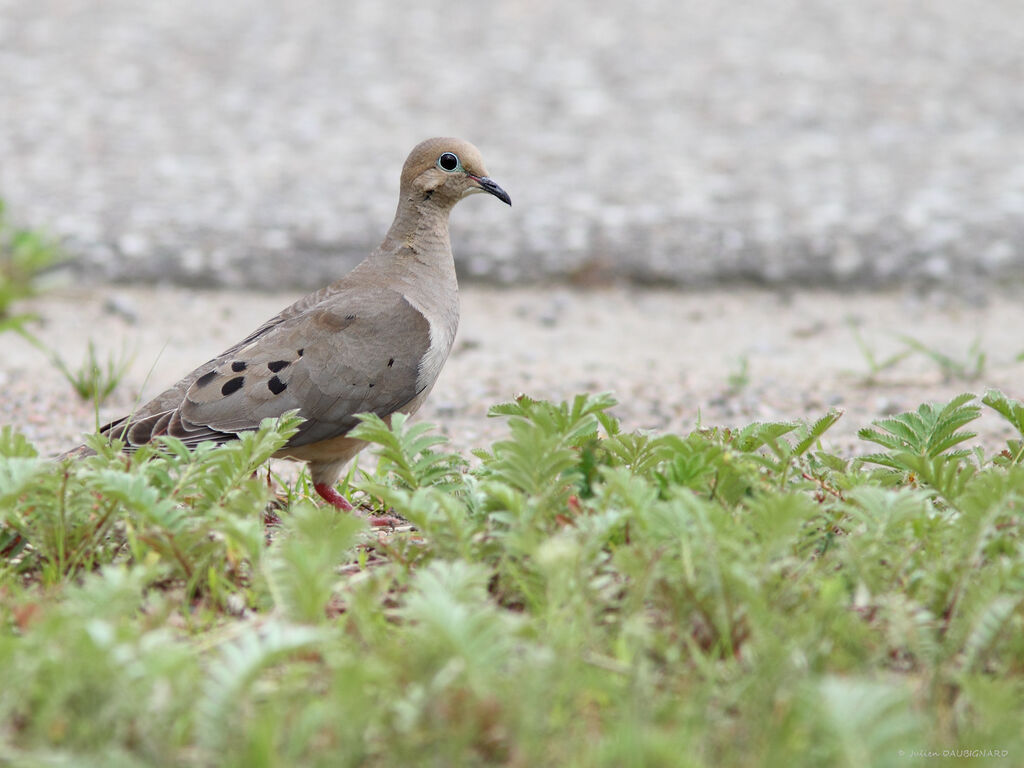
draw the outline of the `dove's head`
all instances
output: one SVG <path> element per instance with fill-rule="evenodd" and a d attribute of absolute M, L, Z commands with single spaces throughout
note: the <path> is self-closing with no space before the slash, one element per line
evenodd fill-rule
<path fill-rule="evenodd" d="M 450 207 L 467 195 L 479 192 L 486 192 L 511 205 L 510 196 L 488 176 L 481 155 L 475 146 L 466 141 L 454 138 L 432 138 L 422 142 L 413 149 L 404 165 L 401 178 L 401 188 L 402 198 L 414 201 L 428 200 Z"/>

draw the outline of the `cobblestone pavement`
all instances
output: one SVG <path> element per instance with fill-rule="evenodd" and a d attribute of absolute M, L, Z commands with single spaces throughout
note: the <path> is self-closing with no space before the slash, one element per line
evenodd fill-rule
<path fill-rule="evenodd" d="M 507 282 L 561 278 L 592 285 L 616 276 L 685 286 L 747 282 L 794 287 L 938 285 L 982 294 L 991 282 L 1019 281 L 1024 265 L 1024 29 L 1019 0 L 910 0 L 715 2 L 708 0 L 563 0 L 555 4 L 518 0 L 457 6 L 443 0 L 243 2 L 103 0 L 0 0 L 0 193 L 17 219 L 60 234 L 84 276 L 234 287 L 318 286 L 353 264 L 378 242 L 393 213 L 399 166 L 412 144 L 429 135 L 460 135 L 480 145 L 492 173 L 514 197 L 512 211 L 473 200 L 455 212 L 453 228 L 462 273 Z"/>

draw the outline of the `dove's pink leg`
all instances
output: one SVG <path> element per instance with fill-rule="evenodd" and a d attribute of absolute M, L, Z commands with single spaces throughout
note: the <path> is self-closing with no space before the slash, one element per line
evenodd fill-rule
<path fill-rule="evenodd" d="M 359 516 L 363 516 L 361 512 L 355 509 L 352 504 L 339 493 L 332 485 L 325 483 L 319 483 L 314 485 L 316 492 L 326 501 L 337 508 L 355 514 Z M 382 527 L 387 526 L 394 527 L 402 524 L 402 521 L 390 516 L 376 516 L 367 518 L 370 525 Z"/>
<path fill-rule="evenodd" d="M 344 511 L 353 511 L 353 506 L 332 485 L 325 483 L 314 484 L 314 488 L 319 495 L 330 504 Z"/>

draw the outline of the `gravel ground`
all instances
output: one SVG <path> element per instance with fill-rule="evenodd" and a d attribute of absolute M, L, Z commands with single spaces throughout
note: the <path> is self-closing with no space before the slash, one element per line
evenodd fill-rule
<path fill-rule="evenodd" d="M 462 274 L 507 282 L 563 278 L 588 284 L 615 277 L 688 285 L 748 282 L 790 286 L 875 286 L 937 284 L 979 295 L 991 281 L 1019 281 L 1024 269 L 1024 31 L 1019 0 L 778 0 L 722 4 L 705 0 L 562 0 L 556 4 L 518 0 L 457 6 L 443 0 L 244 2 L 103 0 L 0 0 L 0 193 L 20 220 L 58 233 L 86 278 L 240 287 L 318 286 L 337 274 L 339 257 L 351 267 L 378 241 L 394 210 L 398 171 L 408 149 L 426 135 L 455 134 L 476 142 L 516 206 L 468 204 L 453 217 Z"/>
<path fill-rule="evenodd" d="M 482 446 L 505 433 L 502 421 L 486 418 L 487 407 L 523 392 L 539 398 L 568 398 L 578 392 L 613 391 L 621 402 L 616 411 L 627 429 L 689 430 L 698 425 L 735 425 L 761 419 L 815 418 L 834 405 L 846 412 L 825 443 L 847 455 L 866 450 L 867 444 L 854 445 L 855 431 L 881 415 L 917 407 L 922 402 L 995 386 L 1016 397 L 1024 374 L 1019 328 L 1024 327 L 1024 306 L 1009 297 L 998 297 L 978 307 L 958 299 L 903 294 L 804 292 L 786 295 L 764 291 L 714 291 L 701 293 L 621 288 L 591 291 L 470 288 L 463 291 L 461 325 L 455 349 L 420 417 L 438 423 L 460 451 Z M 134 350 L 134 364 L 100 418 L 121 415 L 141 396 L 151 395 L 237 340 L 296 297 L 292 294 L 201 292 L 182 289 L 107 288 L 87 291 L 60 290 L 21 306 L 42 316 L 38 335 L 72 366 L 82 359 L 88 338 L 96 340 L 102 355 Z M 0 424 L 15 423 L 46 453 L 68 448 L 95 423 L 91 406 L 77 400 L 62 377 L 37 349 L 10 333 L 1 337 L 5 365 L 0 374 Z M 905 333 L 963 363 L 976 359 L 971 347 L 986 353 L 981 377 L 971 381 L 945 379 L 942 367 L 924 354 L 913 355 L 867 382 L 868 364 L 856 342 L 851 323 L 879 361 L 902 349 L 896 334 Z M 990 449 L 1008 434 L 997 415 L 987 412 L 979 424 Z"/>

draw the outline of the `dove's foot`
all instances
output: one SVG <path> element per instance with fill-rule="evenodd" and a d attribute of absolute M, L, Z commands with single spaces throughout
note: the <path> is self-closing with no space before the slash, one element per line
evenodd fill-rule
<path fill-rule="evenodd" d="M 352 511 L 355 509 L 350 502 L 335 489 L 332 485 L 325 483 L 318 483 L 313 486 L 317 493 L 326 501 L 337 508 L 346 511 Z"/>
<path fill-rule="evenodd" d="M 365 516 L 362 511 L 354 508 L 352 504 L 331 485 L 324 483 L 314 484 L 315 491 L 326 501 L 337 508 L 361 516 Z M 371 526 L 380 527 L 396 527 L 404 522 L 393 516 L 379 516 L 367 517 L 367 521 Z"/>

